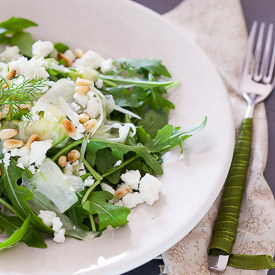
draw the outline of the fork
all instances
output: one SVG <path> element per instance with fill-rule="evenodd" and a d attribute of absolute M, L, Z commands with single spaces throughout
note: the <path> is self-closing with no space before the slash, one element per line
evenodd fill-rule
<path fill-rule="evenodd" d="M 251 256 L 251 262 L 247 264 L 248 255 L 231 255 L 232 248 L 234 243 L 237 232 L 239 214 L 250 156 L 252 136 L 253 116 L 255 106 L 260 102 L 267 98 L 274 88 L 275 84 L 275 76 L 274 72 L 275 62 L 275 47 L 272 36 L 273 32 L 273 24 L 269 24 L 264 44 L 265 23 L 258 24 L 255 20 L 251 29 L 245 54 L 241 70 L 239 86 L 241 94 L 247 102 L 247 107 L 244 118 L 241 125 L 240 132 L 235 147 L 231 166 L 226 181 L 223 195 L 217 219 L 215 225 L 212 240 L 209 249 L 209 270 L 221 273 L 224 272 L 228 264 L 240 268 L 257 269 L 257 261 L 256 256 Z M 247 266 L 240 265 L 241 259 L 245 261 Z M 262 258 L 258 263 L 262 260 L 266 261 L 264 267 L 267 266 L 267 259 Z M 266 257 L 269 255 L 261 255 Z M 238 259 L 240 260 L 238 267 Z M 253 265 L 254 268 L 249 268 Z"/>

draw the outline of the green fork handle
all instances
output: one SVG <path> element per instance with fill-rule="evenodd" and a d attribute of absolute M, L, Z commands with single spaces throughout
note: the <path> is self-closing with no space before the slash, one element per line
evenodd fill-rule
<path fill-rule="evenodd" d="M 238 268 L 245 269 L 266 269 L 275 268 L 275 264 L 271 255 L 249 255 L 231 254 L 237 233 L 239 214 L 246 180 L 250 157 L 252 137 L 253 119 L 250 117 L 246 117 L 242 122 L 240 132 L 235 147 L 231 166 L 225 184 L 223 195 L 214 229 L 212 240 L 208 250 L 210 257 L 216 261 L 215 256 L 222 255 L 229 255 L 226 259 L 228 265 Z M 223 268 L 223 272 L 226 267 L 226 262 Z M 249 116 L 252 110 L 248 110 Z"/>
<path fill-rule="evenodd" d="M 239 135 L 235 147 L 231 166 L 225 184 L 223 195 L 221 202 L 217 219 L 215 225 L 211 244 L 209 248 L 209 253 L 214 255 L 221 254 L 226 254 L 230 256 L 236 236 L 237 231 L 239 214 L 241 205 L 244 188 L 246 181 L 247 171 L 249 163 L 251 147 L 252 136 L 253 118 L 245 118 L 242 122 Z"/>

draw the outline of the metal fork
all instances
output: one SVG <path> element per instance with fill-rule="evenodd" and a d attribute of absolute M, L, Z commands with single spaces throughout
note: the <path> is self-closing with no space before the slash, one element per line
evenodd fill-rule
<path fill-rule="evenodd" d="M 265 40 L 264 42 L 265 27 L 265 23 L 259 24 L 254 20 L 250 33 L 247 47 L 241 70 L 239 87 L 242 95 L 248 104 L 247 108 L 236 144 L 230 170 L 226 180 L 224 192 L 214 230 L 211 244 L 209 248 L 209 270 L 221 273 L 225 271 L 227 266 L 235 239 L 237 231 L 238 220 L 242 196 L 246 179 L 247 170 L 249 163 L 252 133 L 252 126 L 254 109 L 257 104 L 267 98 L 274 88 L 275 84 L 275 74 L 274 70 L 275 64 L 275 47 L 272 36 L 273 32 L 273 24 L 269 24 Z M 230 223 L 231 229 L 225 227 L 221 230 L 221 224 L 225 225 Z M 231 199 L 231 206 L 228 202 L 228 199 Z M 231 231 L 229 236 L 227 230 Z M 234 188 L 234 195 L 231 193 Z"/>

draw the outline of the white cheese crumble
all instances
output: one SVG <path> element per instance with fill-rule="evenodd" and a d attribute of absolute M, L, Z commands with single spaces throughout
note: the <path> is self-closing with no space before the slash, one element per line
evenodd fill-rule
<path fill-rule="evenodd" d="M 112 68 L 112 59 L 108 58 L 110 59 L 107 59 L 102 61 L 100 66 L 101 70 L 101 71 L 103 74 L 109 72 Z"/>
<path fill-rule="evenodd" d="M 67 49 L 64 53 L 64 56 L 70 60 L 70 62 L 73 62 L 75 60 L 75 56 L 73 52 L 73 51 L 68 49 L 68 51 Z"/>
<path fill-rule="evenodd" d="M 127 184 L 133 189 L 137 190 L 139 185 L 139 183 L 141 176 L 139 170 L 129 170 L 131 171 L 126 171 L 126 173 L 122 174 L 121 177 L 122 181 L 123 181 Z"/>
<path fill-rule="evenodd" d="M 97 69 L 100 67 L 103 60 L 103 58 L 97 53 L 91 50 L 90 50 L 86 52 L 82 57 L 78 59 L 73 63 L 73 67 L 77 67 L 75 68 L 82 67 L 88 67 L 93 69 Z"/>
<path fill-rule="evenodd" d="M 122 199 L 122 202 L 125 207 L 129 208 L 133 208 L 137 206 L 139 204 L 143 203 L 144 201 L 143 197 L 137 192 L 132 192 L 134 193 L 129 193 L 125 195 Z"/>
<path fill-rule="evenodd" d="M 122 163 L 121 159 L 120 161 L 119 159 L 114 165 L 114 167 L 117 167 L 121 165 Z"/>
<path fill-rule="evenodd" d="M 3 50 L 0 54 L 0 61 L 5 62 L 9 62 L 13 60 L 15 60 L 21 57 L 21 55 L 19 53 L 19 48 L 16 46 L 7 46 L 4 51 Z"/>
<path fill-rule="evenodd" d="M 40 210 L 40 211 L 38 215 L 42 220 L 44 224 L 52 228 L 54 232 L 54 236 L 53 240 L 58 243 L 64 243 L 65 241 L 65 230 L 66 229 L 62 228 L 63 224 L 60 219 L 61 218 L 57 217 L 55 212 L 46 210 Z"/>
<path fill-rule="evenodd" d="M 93 177 L 91 175 L 87 177 L 84 181 L 84 185 L 85 187 L 89 187 L 93 185 L 95 181 Z"/>
<path fill-rule="evenodd" d="M 95 83 L 96 87 L 99 89 L 101 89 L 103 86 L 103 80 L 99 78 L 99 80 L 98 78 L 96 82 Z"/>
<path fill-rule="evenodd" d="M 24 57 L 21 57 L 17 60 L 9 63 L 10 69 L 15 69 L 17 73 L 17 75 L 24 75 L 25 78 L 32 79 L 40 79 L 38 78 L 46 79 L 50 76 L 49 75 L 46 70 L 45 67 L 48 63 L 41 57 L 34 57 L 29 60 L 28 59 Z"/>
<path fill-rule="evenodd" d="M 106 191 L 114 195 L 115 193 L 115 189 L 111 186 L 110 185 L 105 183 L 101 183 L 101 187 L 103 191 Z"/>
<path fill-rule="evenodd" d="M 32 52 L 33 56 L 42 57 L 46 57 L 54 50 L 54 46 L 52 42 L 48 41 L 44 41 L 38 40 L 32 46 Z"/>
<path fill-rule="evenodd" d="M 99 116 L 100 112 L 100 104 L 99 99 L 95 98 L 93 98 L 89 100 L 87 105 L 87 109 L 84 111 L 87 112 L 90 118 L 97 118 Z"/>

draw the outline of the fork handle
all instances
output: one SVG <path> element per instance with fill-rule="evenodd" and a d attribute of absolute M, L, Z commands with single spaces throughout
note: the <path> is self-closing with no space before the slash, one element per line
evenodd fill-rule
<path fill-rule="evenodd" d="M 223 195 L 214 229 L 212 240 L 209 249 L 209 255 L 230 255 L 236 237 L 238 224 L 238 220 L 247 173 L 249 163 L 251 147 L 253 119 L 249 117 L 243 119 L 241 126 L 240 131 L 235 147 L 231 166 L 225 184 Z"/>

